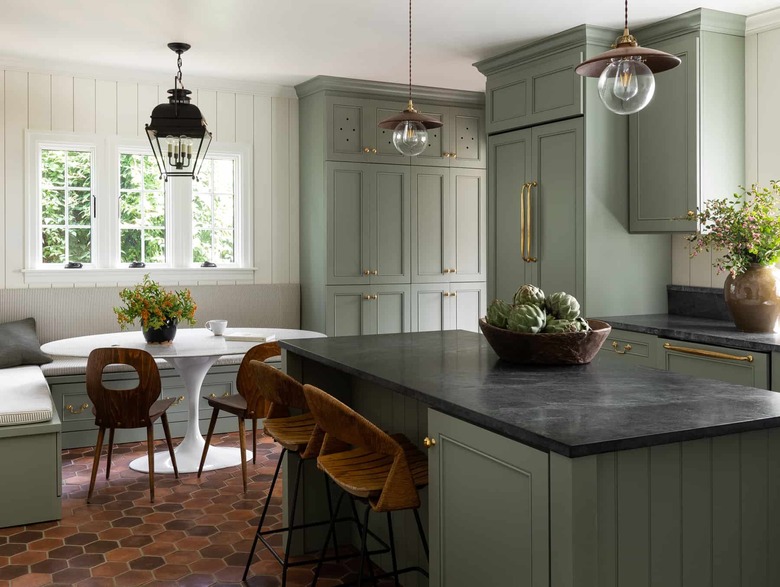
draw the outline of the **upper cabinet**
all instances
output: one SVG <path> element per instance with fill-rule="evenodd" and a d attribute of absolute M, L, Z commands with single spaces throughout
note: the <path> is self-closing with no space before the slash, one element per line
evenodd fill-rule
<path fill-rule="evenodd" d="M 411 159 L 411 163 L 416 166 L 434 166 L 484 168 L 486 159 L 485 144 L 484 111 L 477 109 L 450 107 L 438 107 L 421 103 L 415 106 L 421 112 L 445 122 L 443 127 L 429 130 L 429 144 L 425 151 L 418 156 Z"/>
<path fill-rule="evenodd" d="M 548 57 L 540 49 L 538 58 L 518 65 L 511 64 L 516 60 L 516 50 L 475 64 L 488 77 L 486 87 L 486 127 L 489 134 L 567 118 L 583 114 L 583 79 L 573 71 L 583 59 L 583 52 L 579 47 Z"/>
<path fill-rule="evenodd" d="M 654 100 L 643 110 L 629 118 L 630 184 L 630 228 L 632 232 L 691 232 L 696 230 L 695 221 L 684 220 L 689 212 L 701 209 L 708 199 L 727 196 L 744 183 L 744 74 L 745 60 L 744 51 L 745 17 L 703 9 L 699 9 L 636 31 L 635 35 L 642 45 L 675 54 L 681 59 L 681 66 L 657 75 Z"/>

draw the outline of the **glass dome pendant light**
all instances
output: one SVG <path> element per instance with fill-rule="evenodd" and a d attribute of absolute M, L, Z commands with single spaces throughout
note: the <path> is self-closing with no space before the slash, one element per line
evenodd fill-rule
<path fill-rule="evenodd" d="M 190 98 L 191 91 L 184 88 L 181 69 L 182 63 L 181 55 L 190 48 L 189 44 L 176 42 L 167 44 L 169 48 L 177 54 L 178 71 L 174 80 L 174 88 L 168 90 L 168 103 L 160 104 L 153 109 L 150 122 L 144 126 L 162 178 L 167 182 L 169 177 L 189 177 L 196 180 L 212 139 L 212 134 L 208 131 L 205 119 L 197 106 L 191 103 Z"/>
<path fill-rule="evenodd" d="M 428 144 L 428 129 L 443 127 L 443 122 L 432 117 L 424 115 L 415 109 L 412 100 L 412 0 L 409 1 L 409 92 L 408 107 L 403 112 L 378 122 L 378 128 L 393 130 L 393 143 L 395 147 L 403 156 L 418 156 L 424 151 Z"/>
<path fill-rule="evenodd" d="M 645 108 L 653 98 L 655 87 L 654 73 L 664 72 L 677 66 L 682 62 L 678 57 L 662 51 L 640 47 L 628 28 L 628 0 L 625 0 L 625 18 L 623 35 L 618 37 L 612 49 L 583 62 L 575 70 L 577 74 L 587 77 L 599 77 L 598 88 L 600 97 L 605 106 L 612 112 L 623 115 L 633 114 Z"/>

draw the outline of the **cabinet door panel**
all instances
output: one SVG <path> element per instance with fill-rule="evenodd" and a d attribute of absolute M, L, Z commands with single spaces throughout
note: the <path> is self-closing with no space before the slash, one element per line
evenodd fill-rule
<path fill-rule="evenodd" d="M 688 232 L 696 229 L 691 223 L 672 219 L 685 217 L 688 210 L 696 210 L 699 188 L 698 174 L 699 164 L 698 103 L 699 99 L 698 86 L 699 41 L 696 35 L 656 43 L 653 47 L 676 55 L 683 61 L 679 66 L 656 77 L 656 89 L 653 99 L 647 107 L 629 118 L 630 172 L 630 227 L 631 231 Z"/>
<path fill-rule="evenodd" d="M 370 269 L 369 232 L 369 210 L 368 179 L 362 166 L 354 164 L 328 164 L 328 246 L 329 284 L 347 284 L 368 283 L 369 278 L 363 274 Z"/>
<path fill-rule="evenodd" d="M 769 358 L 767 353 L 740 350 L 659 338 L 658 343 L 661 356 L 661 368 L 671 371 L 704 378 L 715 379 L 739 385 L 769 389 Z M 713 352 L 724 354 L 733 358 L 727 358 L 695 354 L 696 351 Z M 742 359 L 749 355 L 753 358 L 750 362 Z M 668 344 L 673 348 L 665 348 Z"/>
<path fill-rule="evenodd" d="M 428 105 L 424 104 L 414 104 L 419 112 L 443 122 L 445 126 L 434 129 L 429 129 L 428 134 L 428 143 L 426 149 L 420 155 L 411 158 L 412 166 L 431 166 L 450 167 L 450 159 L 444 155 L 450 151 L 450 134 L 451 134 L 449 113 L 450 109 L 446 107 Z"/>
<path fill-rule="evenodd" d="M 452 284 L 450 288 L 451 295 L 450 298 L 452 306 L 452 328 L 457 329 L 479 332 L 478 318 L 485 316 L 486 312 L 486 288 L 484 283 L 463 283 L 459 284 Z"/>
<path fill-rule="evenodd" d="M 377 271 L 378 275 L 372 275 L 371 283 L 408 283 L 410 279 L 410 210 L 411 206 L 410 183 L 410 172 L 408 167 L 400 166 L 372 166 L 371 227 L 371 269 Z"/>
<path fill-rule="evenodd" d="M 445 330 L 450 328 L 450 298 L 443 295 L 449 291 L 448 284 L 432 285 L 412 285 L 412 320 L 411 331 L 416 332 Z"/>
<path fill-rule="evenodd" d="M 367 156 L 363 151 L 368 139 L 364 135 L 368 115 L 365 101 L 352 98 L 334 97 L 329 97 L 326 102 L 328 119 L 327 124 L 327 156 L 328 160 L 343 161 L 365 161 Z"/>
<path fill-rule="evenodd" d="M 386 334 L 408 332 L 411 324 L 410 286 L 401 287 L 390 285 L 372 287 L 372 291 L 376 298 L 373 302 L 376 308 L 376 334 Z"/>
<path fill-rule="evenodd" d="M 366 130 L 366 136 L 370 136 L 371 138 L 369 147 L 372 149 L 370 158 L 368 160 L 375 163 L 399 163 L 404 164 L 409 162 L 409 158 L 401 154 L 395 147 L 392 140 L 393 134 L 393 129 L 381 129 L 376 125 L 381 121 L 397 114 L 405 108 L 404 102 L 388 102 L 372 100 L 368 102 L 373 121 L 371 128 Z M 372 151 L 376 148 L 376 154 Z"/>
<path fill-rule="evenodd" d="M 485 172 L 478 170 L 452 169 L 450 179 L 453 192 L 450 202 L 452 207 L 451 214 L 452 219 L 450 226 L 455 232 L 445 240 L 449 254 L 445 258 L 445 263 L 449 263 L 448 267 L 457 271 L 450 275 L 450 280 L 465 281 L 483 281 L 486 277 L 486 240 L 485 229 L 486 203 Z"/>
<path fill-rule="evenodd" d="M 370 301 L 363 298 L 369 294 L 370 290 L 352 286 L 328 286 L 327 291 L 327 298 L 326 335 L 331 336 L 351 336 L 371 333 L 371 318 L 368 305 Z"/>
<path fill-rule="evenodd" d="M 538 285 L 546 292 L 565 291 L 574 295 L 584 304 L 584 196 L 583 173 L 584 161 L 582 119 L 576 119 L 533 128 L 533 169 L 538 186 L 532 188 L 532 223 L 536 234 L 532 236 L 531 256 L 539 259 L 530 265 L 536 273 L 531 276 L 532 282 Z"/>
<path fill-rule="evenodd" d="M 547 454 L 502 437 L 462 421 L 428 409 L 428 436 L 436 439 L 436 445 L 429 450 L 429 474 L 430 587 L 471 587 L 475 585 L 541 587 L 549 587 L 549 458 Z M 489 499 L 484 498 L 486 485 L 501 490 L 491 491 Z M 484 528 L 477 541 L 473 535 L 473 528 Z"/>
<path fill-rule="evenodd" d="M 450 189 L 449 169 L 419 168 L 412 171 L 412 282 L 443 282 L 449 280 L 449 274 L 442 273 L 446 265 L 445 248 L 446 228 L 448 207 L 446 203 Z"/>
<path fill-rule="evenodd" d="M 484 168 L 485 162 L 484 115 L 482 111 L 476 110 L 451 108 L 449 122 L 452 127 L 450 145 L 450 152 L 456 156 L 450 158 L 450 167 L 461 167 Z"/>
<path fill-rule="evenodd" d="M 522 258 L 520 216 L 522 186 L 531 178 L 531 130 L 524 130 L 490 137 L 489 142 L 490 155 L 489 160 L 490 172 L 488 211 L 488 260 L 490 268 L 488 272 L 488 294 L 491 299 L 498 298 L 510 301 L 516 289 L 522 284 L 530 281 L 527 274 L 529 268 Z"/>

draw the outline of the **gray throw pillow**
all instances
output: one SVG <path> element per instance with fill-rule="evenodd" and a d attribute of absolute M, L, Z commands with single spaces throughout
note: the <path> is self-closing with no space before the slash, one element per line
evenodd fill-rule
<path fill-rule="evenodd" d="M 22 365 L 39 365 L 52 362 L 52 358 L 41 351 L 39 340 L 37 336 L 34 318 L 27 318 L 22 320 L 0 324 L 0 369 Z"/>

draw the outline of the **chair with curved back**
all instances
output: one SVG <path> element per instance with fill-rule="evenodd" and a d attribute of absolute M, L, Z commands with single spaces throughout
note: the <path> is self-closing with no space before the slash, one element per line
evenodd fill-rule
<path fill-rule="evenodd" d="M 247 471 L 245 447 L 245 419 L 252 419 L 253 443 L 253 464 L 256 464 L 257 434 L 257 420 L 265 417 L 268 406 L 259 384 L 249 366 L 252 361 L 258 361 L 262 362 L 270 358 L 281 354 L 281 350 L 277 342 L 267 342 L 252 347 L 245 355 L 239 367 L 236 380 L 237 395 L 231 395 L 224 397 L 203 397 L 213 409 L 208 431 L 198 471 L 198 479 L 201 476 L 214 430 L 221 409 L 238 417 L 239 436 L 244 493 L 247 491 Z"/>
<path fill-rule="evenodd" d="M 370 511 L 386 513 L 393 571 L 374 578 L 370 560 L 368 565 L 374 581 L 391 575 L 398 586 L 398 575 L 415 570 L 427 576 L 427 572 L 419 567 L 397 568 L 391 512 L 412 509 L 426 556 L 428 555 L 428 547 L 418 510 L 420 506 L 419 490 L 428 484 L 427 457 L 403 435 L 386 433 L 331 395 L 311 385 L 303 385 L 304 393 L 317 427 L 315 434 L 323 434 L 317 466 L 343 490 L 333 511 L 337 513 L 345 493 L 368 504 L 361 527 L 361 560 L 359 585 L 362 578 L 367 551 L 367 534 Z M 331 522 L 312 585 L 316 585 L 329 539 L 334 530 L 335 515 Z M 351 446 L 351 450 L 344 450 L 345 445 Z"/>
<path fill-rule="evenodd" d="M 178 479 L 178 471 L 167 418 L 166 410 L 175 402 L 174 398 L 159 400 L 162 387 L 159 373 L 156 363 L 150 354 L 143 350 L 111 347 L 95 349 L 89 354 L 86 372 L 86 388 L 93 405 L 93 413 L 98 432 L 87 502 L 90 502 L 94 488 L 105 431 L 109 428 L 109 441 L 107 449 L 106 479 L 109 479 L 115 429 L 146 428 L 149 469 L 150 501 L 154 503 L 154 442 L 153 425 L 156 420 L 161 420 L 175 475 Z M 107 388 L 103 383 L 103 372 L 105 367 L 114 364 L 128 365 L 134 368 L 138 375 L 138 385 L 131 389 L 119 389 Z"/>

